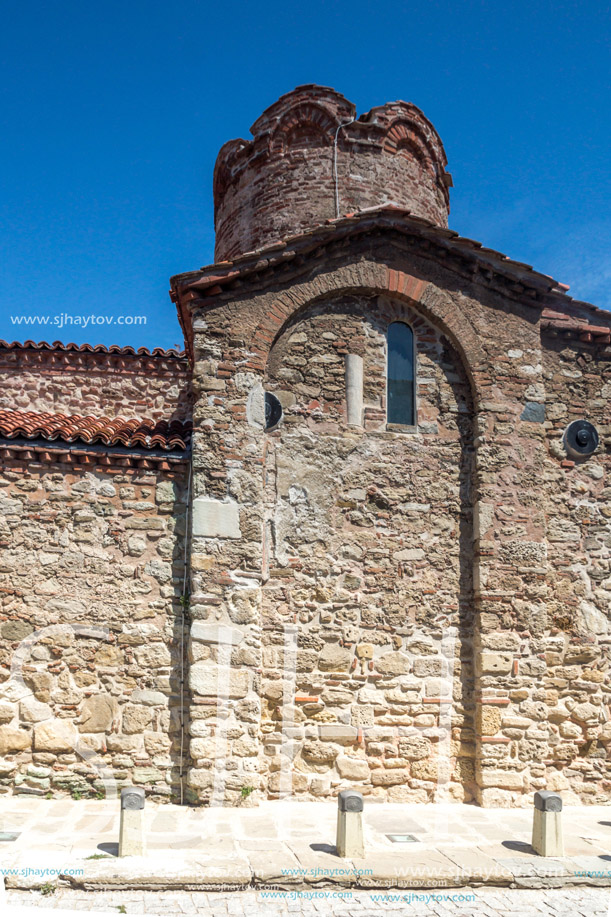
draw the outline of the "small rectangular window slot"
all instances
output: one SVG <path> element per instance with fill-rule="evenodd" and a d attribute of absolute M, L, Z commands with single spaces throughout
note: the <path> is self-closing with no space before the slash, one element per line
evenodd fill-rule
<path fill-rule="evenodd" d="M 393 843 L 416 843 L 420 841 L 414 835 L 408 834 L 387 834 L 386 837 Z"/>

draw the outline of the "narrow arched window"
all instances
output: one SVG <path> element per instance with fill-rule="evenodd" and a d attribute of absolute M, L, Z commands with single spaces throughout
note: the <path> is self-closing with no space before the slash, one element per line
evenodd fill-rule
<path fill-rule="evenodd" d="M 411 426 L 415 426 L 415 369 L 413 332 L 409 325 L 402 322 L 393 322 L 388 327 L 387 341 L 388 345 L 387 388 L 387 423 Z"/>

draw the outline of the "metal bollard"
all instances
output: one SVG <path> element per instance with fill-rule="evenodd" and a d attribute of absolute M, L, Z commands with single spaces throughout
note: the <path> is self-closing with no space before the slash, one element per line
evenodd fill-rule
<path fill-rule="evenodd" d="M 338 796 L 338 807 L 336 846 L 339 857 L 364 857 L 364 848 L 362 814 L 364 805 L 362 795 L 354 790 L 342 790 Z"/>
<path fill-rule="evenodd" d="M 128 787 L 121 790 L 120 838 L 119 839 L 119 857 L 126 856 L 136 856 L 145 854 L 144 826 L 144 818 L 143 814 L 145 798 L 144 788 L 136 787 Z"/>
<path fill-rule="evenodd" d="M 556 857 L 564 855 L 563 840 L 561 822 L 562 800 L 559 794 L 549 791 L 542 791 L 534 793 L 534 804 L 532 842 L 532 846 L 538 855 L 546 857 Z"/>

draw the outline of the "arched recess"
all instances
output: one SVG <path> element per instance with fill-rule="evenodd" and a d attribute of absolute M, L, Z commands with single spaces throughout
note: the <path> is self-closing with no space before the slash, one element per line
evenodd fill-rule
<path fill-rule="evenodd" d="M 309 138 L 308 146 L 314 141 L 320 146 L 331 144 L 337 123 L 330 113 L 322 106 L 307 102 L 298 105 L 290 109 L 282 118 L 271 137 L 269 149 L 272 154 L 281 154 L 290 151 L 295 141 L 301 145 Z"/>
<path fill-rule="evenodd" d="M 414 307 L 421 315 L 447 337 L 459 355 L 470 382 L 475 408 L 486 398 L 493 381 L 488 370 L 488 358 L 472 325 L 467 314 L 461 312 L 456 303 L 447 292 L 422 279 L 403 271 L 394 270 L 376 262 L 365 262 L 359 266 L 359 280 L 355 281 L 353 264 L 339 265 L 325 276 L 316 276 L 311 280 L 292 284 L 289 293 L 279 293 L 272 307 L 267 310 L 253 333 L 250 346 L 254 361 L 263 373 L 273 346 L 287 324 L 296 320 L 300 312 L 332 296 L 351 295 L 391 294 L 395 300 Z"/>
<path fill-rule="evenodd" d="M 399 153 L 404 148 L 419 161 L 423 167 L 428 167 L 434 174 L 433 157 L 419 131 L 409 124 L 398 119 L 388 128 L 384 141 L 384 149 L 390 152 Z"/>
<path fill-rule="evenodd" d="M 473 399 L 463 359 L 446 335 L 423 315 L 424 310 L 404 294 L 385 295 L 362 289 L 328 292 L 293 310 L 277 331 L 267 353 L 264 382 L 285 404 L 286 419 L 266 439 L 264 514 L 267 528 L 267 564 L 264 574 L 262 610 L 264 673 L 263 728 L 279 740 L 288 712 L 304 738 L 283 750 L 293 791 L 326 797 L 340 783 L 367 786 L 369 792 L 399 802 L 474 798 L 472 515 Z M 385 381 L 387 326 L 401 320 L 413 327 L 418 355 L 418 377 L 421 427 L 416 435 L 387 432 L 382 400 Z M 365 430 L 348 429 L 343 408 L 344 354 L 360 354 L 365 364 Z M 281 666 L 292 702 L 279 698 L 272 677 Z M 271 771 L 268 786 L 273 797 L 281 784 Z M 294 655 L 286 652 L 287 640 L 294 640 Z"/>

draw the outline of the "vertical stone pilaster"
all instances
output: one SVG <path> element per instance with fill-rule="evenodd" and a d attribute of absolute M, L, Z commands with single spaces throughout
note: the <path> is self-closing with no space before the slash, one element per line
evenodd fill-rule
<path fill-rule="evenodd" d="M 223 342 L 222 352 L 214 337 L 196 334 L 192 526 L 192 586 L 190 606 L 192 620 L 189 647 L 189 687 L 192 696 L 190 754 L 193 765 L 188 777 L 190 800 L 217 805 L 232 805 L 257 799 L 260 716 L 260 674 L 261 533 L 261 461 L 263 412 L 253 409 L 253 402 L 262 402 L 263 392 L 255 372 L 238 370 L 249 358 L 244 348 Z"/>
<path fill-rule="evenodd" d="M 544 786 L 545 761 L 550 753 L 545 684 L 545 633 L 547 614 L 548 580 L 544 494 L 539 473 L 544 461 L 544 397 L 539 349 L 534 343 L 531 349 L 509 350 L 510 365 L 494 395 L 479 405 L 476 435 L 476 487 L 478 499 L 475 509 L 475 595 L 477 614 L 476 642 L 476 775 L 479 802 L 484 805 L 512 805 L 531 792 Z"/>

